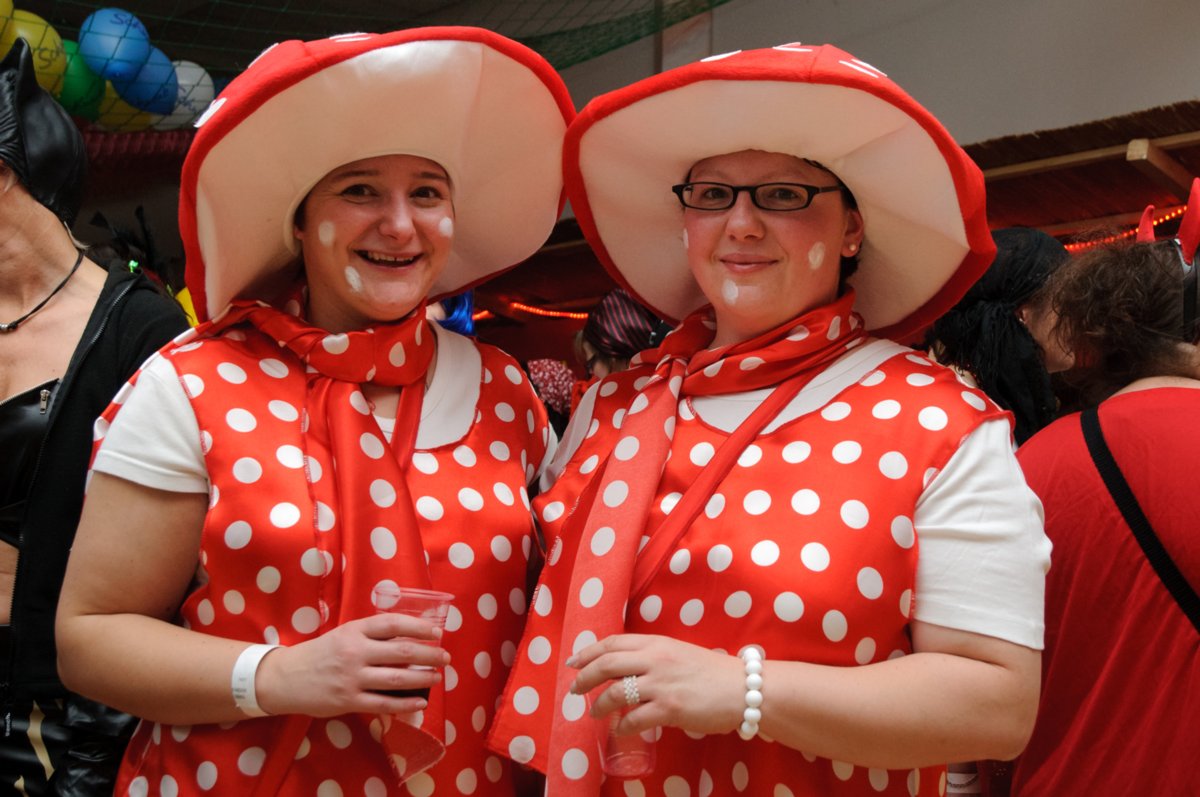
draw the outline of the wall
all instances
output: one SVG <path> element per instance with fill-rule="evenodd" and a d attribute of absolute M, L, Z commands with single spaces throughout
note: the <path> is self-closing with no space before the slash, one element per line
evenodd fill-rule
<path fill-rule="evenodd" d="M 1197 35 L 1200 31 L 1200 3 L 1195 0 L 1159 0 L 1153 4 L 1123 0 L 734 0 L 711 11 L 713 52 L 762 47 L 793 41 L 834 43 L 883 70 L 934 113 L 963 145 L 1001 136 L 1064 127 L 1200 97 L 1200 64 L 1197 60 Z M 563 71 L 576 103 L 654 72 L 654 41 L 647 39 Z"/>

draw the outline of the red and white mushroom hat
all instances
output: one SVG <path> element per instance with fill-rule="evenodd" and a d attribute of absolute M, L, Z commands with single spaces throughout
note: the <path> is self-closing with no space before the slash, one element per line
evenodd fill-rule
<path fill-rule="evenodd" d="M 995 251 L 986 220 L 983 174 L 936 119 L 878 69 L 833 46 L 791 44 L 714 56 L 662 73 L 593 99 L 580 113 L 568 131 L 564 153 L 566 192 L 584 233 L 613 277 L 658 314 L 676 320 L 707 303 L 689 270 L 682 240 L 682 211 L 670 187 L 685 180 L 690 168 L 702 158 L 750 149 L 784 153 L 818 162 L 836 174 L 854 195 L 864 219 L 865 236 L 852 282 L 857 294 L 856 308 L 874 334 L 908 341 L 953 304 L 990 264 Z"/>
<path fill-rule="evenodd" d="M 478 283 L 532 255 L 548 238 L 562 206 L 561 158 L 563 135 L 575 111 L 561 78 L 545 60 L 529 48 L 491 31 L 468 27 L 430 27 L 379 34 L 347 34 L 313 42 L 287 41 L 272 46 L 231 82 L 196 123 L 198 130 L 183 167 L 179 222 L 187 259 L 186 278 L 200 320 L 216 315 L 234 298 L 255 296 L 296 262 L 298 247 L 293 235 L 293 214 L 313 185 L 335 167 L 360 159 L 393 153 L 427 157 L 447 169 L 454 191 L 456 233 L 447 266 L 430 292 L 434 298 Z"/>

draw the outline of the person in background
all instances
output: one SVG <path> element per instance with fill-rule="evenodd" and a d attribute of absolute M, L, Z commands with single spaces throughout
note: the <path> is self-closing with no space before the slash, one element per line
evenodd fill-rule
<path fill-rule="evenodd" d="M 571 406 L 573 410 L 586 389 L 597 380 L 628 368 L 630 359 L 637 353 L 647 348 L 660 320 L 649 310 L 638 303 L 624 289 L 618 288 L 607 293 L 589 314 L 583 328 L 574 337 L 574 349 L 576 358 L 583 367 L 588 378 L 575 384 Z"/>
<path fill-rule="evenodd" d="M 1072 358 L 1050 334 L 1054 319 L 1042 289 L 1048 279 L 1068 260 L 1068 252 L 1060 242 L 1045 233 L 1030 228 L 1009 228 L 992 231 L 998 254 L 990 267 L 955 306 L 934 322 L 926 336 L 925 345 L 933 359 L 969 376 L 992 400 L 1015 415 L 1014 437 L 1019 445 L 1057 417 L 1057 405 L 1049 374 L 1063 372 L 1072 366 Z"/>
<path fill-rule="evenodd" d="M 224 90 L 202 122 L 184 163 L 180 214 L 190 291 L 205 323 L 150 360 L 96 428 L 101 439 L 58 614 L 59 665 L 66 683 L 144 718 L 124 758 L 116 793 L 385 795 L 466 792 L 515 794 L 514 768 L 483 744 L 524 621 L 527 567 L 533 543 L 527 490 L 556 444 L 538 400 L 514 358 L 427 321 L 426 304 L 519 263 L 542 246 L 561 207 L 560 144 L 573 109 L 559 75 L 530 49 L 486 30 L 451 26 L 275 44 Z M 388 612 L 373 592 L 400 587 L 433 588 L 456 596 L 443 632 L 426 620 Z"/>
<path fill-rule="evenodd" d="M 1048 287 L 1056 320 L 1053 332 L 1062 347 L 1074 353 L 1076 367 L 1066 376 L 1078 386 L 1086 409 L 1055 421 L 1022 446 L 1017 455 L 1027 478 L 1045 506 L 1046 530 L 1054 545 L 1055 564 L 1046 582 L 1046 638 L 1039 709 L 1030 744 L 1012 767 L 1012 795 L 1046 797 L 1068 794 L 1179 795 L 1195 793 L 1196 718 L 1200 713 L 1200 536 L 1196 532 L 1200 499 L 1193 482 L 1200 442 L 1200 362 L 1196 249 L 1200 234 L 1200 193 L 1194 185 L 1179 240 L 1103 246 L 1078 255 L 1052 278 Z"/>
<path fill-rule="evenodd" d="M 117 766 L 135 720 L 66 690 L 57 674 L 54 621 L 64 571 L 80 515 L 94 422 L 120 388 L 149 355 L 187 327 L 182 311 L 122 259 L 106 271 L 85 253 L 69 232 L 83 198 L 87 157 L 82 136 L 65 111 L 36 82 L 30 48 L 19 38 L 0 65 L 0 683 L 0 722 L 0 792 L 33 795 L 111 795 Z"/>
<path fill-rule="evenodd" d="M 575 375 L 565 361 L 546 358 L 529 359 L 525 364 L 525 369 L 537 393 L 545 405 L 549 419 L 557 434 L 561 436 L 567 425 L 571 408 L 571 400 L 576 381 Z"/>
<path fill-rule="evenodd" d="M 714 57 L 662 73 L 591 101 L 568 130 L 564 162 L 569 199 L 602 264 L 661 317 L 684 319 L 659 345 L 591 388 L 576 411 L 533 507 L 552 543 L 490 745 L 547 773 L 549 794 L 938 795 L 945 789 L 946 762 L 1017 755 L 1033 726 L 1042 638 L 1042 592 L 1048 552 L 1039 506 L 1015 463 L 1008 415 L 947 370 L 896 341 L 914 339 L 983 272 L 995 252 L 985 221 L 983 175 L 939 123 L 880 71 L 836 47 L 792 44 Z M 599 750 L 607 728 L 657 737 L 654 771 L 604 780 Z"/>

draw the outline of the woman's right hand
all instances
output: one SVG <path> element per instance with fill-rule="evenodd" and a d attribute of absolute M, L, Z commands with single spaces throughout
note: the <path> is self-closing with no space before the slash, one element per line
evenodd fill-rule
<path fill-rule="evenodd" d="M 420 697 L 400 697 L 382 693 L 388 691 L 428 688 L 442 680 L 440 669 L 450 661 L 449 654 L 438 645 L 443 631 L 426 621 L 400 614 L 383 613 L 346 623 L 312 640 L 271 651 L 261 662 L 255 680 L 258 704 L 270 714 L 304 714 L 316 717 L 327 717 L 356 712 L 402 714 L 424 709 L 428 701 Z M 412 664 L 433 669 L 412 669 Z"/>

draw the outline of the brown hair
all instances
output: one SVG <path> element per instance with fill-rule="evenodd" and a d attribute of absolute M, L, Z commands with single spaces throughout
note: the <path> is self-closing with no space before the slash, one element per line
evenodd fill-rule
<path fill-rule="evenodd" d="M 1086 403 L 1098 403 L 1133 381 L 1152 376 L 1194 376 L 1193 356 L 1179 345 L 1196 341 L 1196 324 L 1184 329 L 1183 266 L 1173 243 L 1131 243 L 1124 242 L 1097 247 L 1078 256 L 1052 276 L 1045 289 L 1058 318 L 1054 333 L 1066 348 L 1075 353 L 1076 365 L 1066 379 L 1079 389 Z"/>

